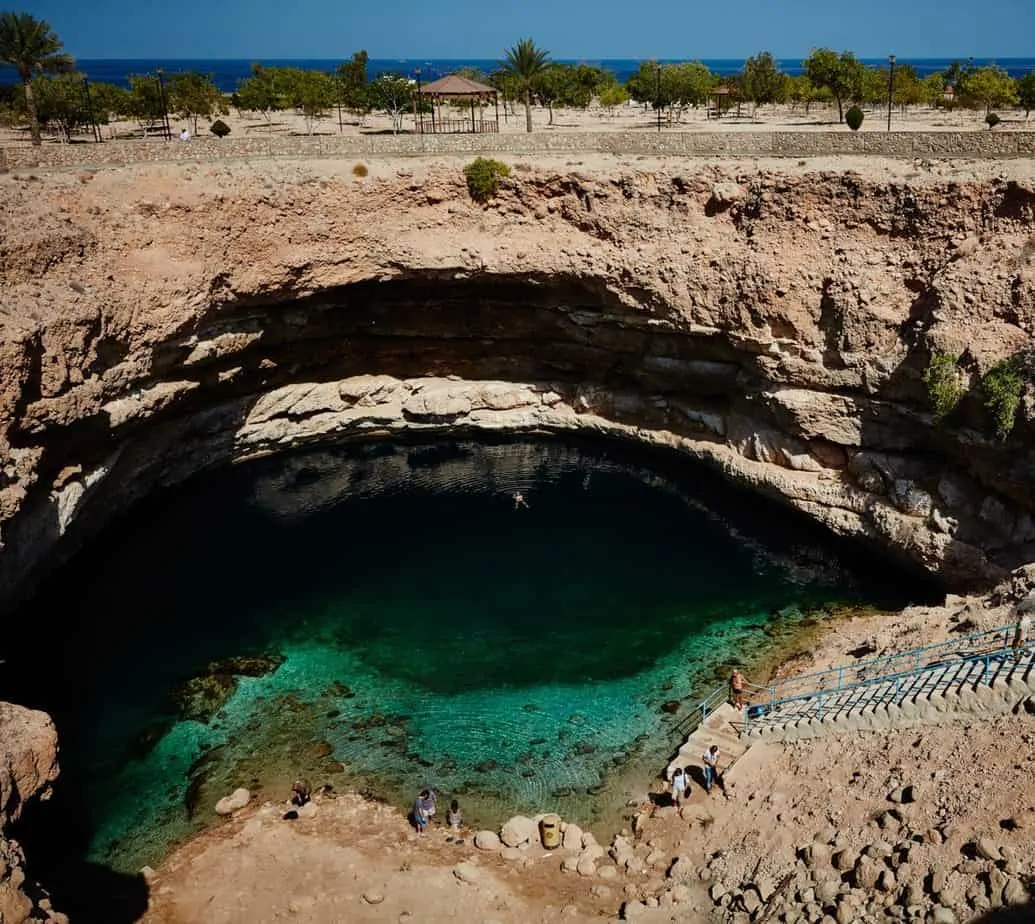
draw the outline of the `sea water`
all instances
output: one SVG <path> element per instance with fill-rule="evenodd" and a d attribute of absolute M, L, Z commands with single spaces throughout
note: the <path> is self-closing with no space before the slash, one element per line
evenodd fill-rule
<path fill-rule="evenodd" d="M 263 798 L 286 799 L 292 777 L 305 774 L 313 786 L 350 787 L 408 809 L 417 790 L 432 786 L 443 800 L 459 798 L 469 823 L 495 826 L 513 812 L 552 811 L 602 831 L 619 826 L 627 802 L 641 798 L 678 744 L 697 699 L 724 681 L 732 664 L 755 667 L 837 604 L 899 605 L 929 589 L 884 567 L 684 460 L 547 440 L 489 444 L 448 442 L 427 446 L 352 446 L 290 454 L 208 474 L 152 499 L 101 535 L 26 607 L 17 624 L 52 626 L 45 655 L 29 660 L 15 648 L 0 694 L 52 710 L 62 738 L 62 773 L 53 811 L 62 835 L 67 862 L 79 858 L 114 870 L 133 871 L 215 820 L 214 801 L 241 785 Z M 209 715 L 186 716 L 174 692 L 218 662 L 243 655 L 269 657 L 268 672 L 236 677 Z"/>

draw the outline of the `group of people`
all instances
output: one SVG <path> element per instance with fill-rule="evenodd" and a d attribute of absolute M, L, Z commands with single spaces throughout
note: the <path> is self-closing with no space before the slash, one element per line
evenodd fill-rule
<path fill-rule="evenodd" d="M 418 834 L 423 835 L 436 812 L 437 797 L 433 789 L 423 789 L 416 798 L 413 809 L 413 822 Z M 457 799 L 452 799 L 445 821 L 454 835 L 458 835 L 463 822 L 462 815 Z"/>
<path fill-rule="evenodd" d="M 714 785 L 718 783 L 722 787 L 721 779 L 718 768 L 719 754 L 719 747 L 713 744 L 701 755 L 703 784 L 706 793 L 710 794 Z M 677 807 L 682 805 L 691 793 L 690 768 L 677 767 L 674 771 L 671 783 L 671 800 Z"/>

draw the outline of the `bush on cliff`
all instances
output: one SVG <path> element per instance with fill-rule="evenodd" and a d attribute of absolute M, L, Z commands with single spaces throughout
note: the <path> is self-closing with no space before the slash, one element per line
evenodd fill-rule
<path fill-rule="evenodd" d="M 1001 119 L 995 112 L 990 112 L 985 116 L 985 121 L 990 130 L 1000 123 Z"/>
<path fill-rule="evenodd" d="M 1013 430 L 1018 410 L 1020 406 L 1025 384 L 1019 356 L 1013 356 L 998 363 L 986 372 L 982 380 L 981 385 L 985 408 L 992 418 L 995 428 L 996 435 L 1001 441 L 1005 441 Z"/>
<path fill-rule="evenodd" d="M 231 130 L 229 126 L 219 118 L 210 127 L 210 131 L 220 139 L 230 134 Z"/>
<path fill-rule="evenodd" d="M 927 389 L 928 399 L 933 410 L 935 421 L 943 421 L 957 407 L 963 395 L 964 385 L 961 371 L 958 365 L 958 357 L 942 352 L 935 352 L 931 358 L 930 362 L 923 375 L 923 381 Z"/>
<path fill-rule="evenodd" d="M 864 119 L 864 112 L 857 106 L 852 106 L 845 114 L 845 121 L 852 131 L 858 131 L 862 124 Z"/>
<path fill-rule="evenodd" d="M 508 166 L 496 160 L 479 157 L 466 166 L 464 170 L 470 195 L 475 202 L 484 203 L 494 196 L 498 188 L 499 178 L 509 176 L 510 170 Z"/>

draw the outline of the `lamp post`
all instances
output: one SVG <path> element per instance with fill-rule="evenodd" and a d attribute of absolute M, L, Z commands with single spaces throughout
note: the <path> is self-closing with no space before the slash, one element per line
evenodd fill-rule
<path fill-rule="evenodd" d="M 418 132 L 423 136 L 423 102 L 422 95 L 421 68 L 417 67 L 416 72 L 417 92 L 415 105 L 418 124 Z"/>
<path fill-rule="evenodd" d="M 163 69 L 157 66 L 156 73 L 159 86 L 160 99 L 163 112 L 162 116 L 165 138 L 167 140 L 171 140 L 171 128 L 168 117 L 168 110 L 165 91 Z"/>
<path fill-rule="evenodd" d="M 661 64 L 660 59 L 656 61 L 656 101 L 657 123 L 657 131 L 661 133 Z"/>
<path fill-rule="evenodd" d="M 890 72 L 889 79 L 888 113 L 887 124 L 887 129 L 890 133 L 891 127 L 892 109 L 893 103 L 894 85 L 895 63 L 896 59 L 894 53 L 889 56 Z"/>

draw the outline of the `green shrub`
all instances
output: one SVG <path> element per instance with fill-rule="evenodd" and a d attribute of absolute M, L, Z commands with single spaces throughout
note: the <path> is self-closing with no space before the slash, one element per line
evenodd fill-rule
<path fill-rule="evenodd" d="M 923 375 L 923 381 L 927 389 L 928 398 L 934 413 L 935 421 L 942 421 L 956 408 L 964 393 L 962 373 L 958 365 L 958 357 L 940 351 L 934 353 Z"/>
<path fill-rule="evenodd" d="M 864 112 L 857 106 L 852 106 L 845 114 L 845 120 L 849 127 L 853 131 L 858 131 L 862 124 L 864 119 Z"/>
<path fill-rule="evenodd" d="M 369 172 L 367 166 L 361 163 L 356 163 L 352 169 L 352 174 L 358 178 L 363 178 L 367 176 Z"/>
<path fill-rule="evenodd" d="M 484 203 L 494 196 L 497 190 L 499 179 L 509 175 L 510 169 L 504 164 L 496 160 L 479 157 L 466 166 L 464 170 L 470 195 L 475 202 Z"/>
<path fill-rule="evenodd" d="M 986 372 L 981 383 L 985 409 L 991 415 L 997 437 L 1004 442 L 1008 438 L 1013 429 L 1024 390 L 1024 382 L 1018 357 L 1014 356 L 1000 362 Z"/>
<path fill-rule="evenodd" d="M 1001 120 L 995 112 L 990 112 L 985 116 L 985 121 L 991 131 Z"/>
<path fill-rule="evenodd" d="M 210 131 L 220 139 L 230 134 L 231 130 L 229 126 L 219 118 L 210 126 Z"/>

